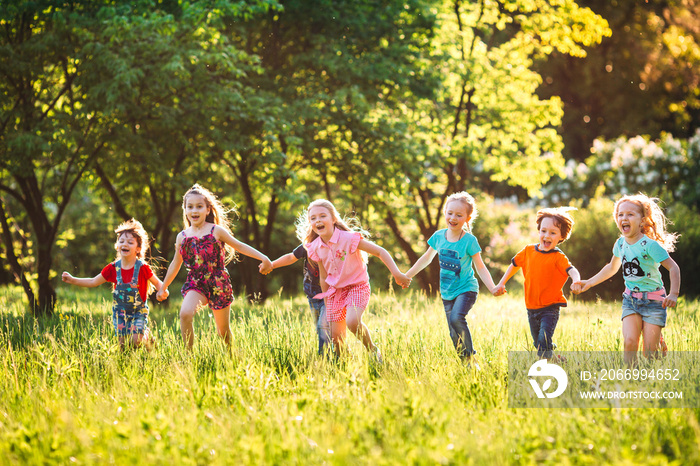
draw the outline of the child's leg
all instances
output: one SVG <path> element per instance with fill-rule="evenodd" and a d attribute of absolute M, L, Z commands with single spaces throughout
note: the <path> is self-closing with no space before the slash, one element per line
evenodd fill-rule
<path fill-rule="evenodd" d="M 376 348 L 371 338 L 370 332 L 367 326 L 362 321 L 362 315 L 364 311 L 364 308 L 352 307 L 348 307 L 346 313 L 346 323 L 347 327 L 363 344 L 369 351 L 374 351 Z"/>
<path fill-rule="evenodd" d="M 629 366 L 636 362 L 637 354 L 643 323 L 641 315 L 637 314 L 631 314 L 623 318 L 622 323 L 622 328 L 624 344 L 624 349 L 625 353 L 624 357 L 625 361 Z"/>
<path fill-rule="evenodd" d="M 646 357 L 650 357 L 659 350 L 661 333 L 662 327 L 652 324 L 648 322 L 642 322 L 643 346 L 643 350 Z"/>
<path fill-rule="evenodd" d="M 345 319 L 341 321 L 330 322 L 331 337 L 336 355 L 340 355 L 341 350 L 345 347 L 346 325 Z"/>
<path fill-rule="evenodd" d="M 553 335 L 559 319 L 559 307 L 554 306 L 539 310 L 540 318 L 540 331 L 538 341 L 538 355 L 543 358 L 551 359 L 553 355 Z"/>
<path fill-rule="evenodd" d="M 214 310 L 212 309 L 217 329 L 218 335 L 223 339 L 227 346 L 230 346 L 232 339 L 232 333 L 230 329 L 230 305 L 222 309 Z"/>
<path fill-rule="evenodd" d="M 531 333 L 533 343 L 534 347 L 538 350 L 538 357 L 541 357 L 541 351 L 539 343 L 540 336 L 541 322 L 540 315 L 538 310 L 533 310 L 527 309 L 528 317 L 528 321 Z"/>
<path fill-rule="evenodd" d="M 476 292 L 465 292 L 456 297 L 449 316 L 449 324 L 456 334 L 456 342 L 455 346 L 459 355 L 463 359 L 468 358 L 475 354 L 471 334 L 466 319 L 467 315 L 475 303 L 478 295 Z"/>
<path fill-rule="evenodd" d="M 183 341 L 188 349 L 192 349 L 194 341 L 193 319 L 198 309 L 206 305 L 208 302 L 207 298 L 198 292 L 193 290 L 189 290 L 183 299 L 179 316 L 180 317 L 181 331 Z"/>
<path fill-rule="evenodd" d="M 452 341 L 455 348 L 458 348 L 459 344 L 459 339 L 458 335 L 456 331 L 453 327 L 451 323 L 451 318 L 453 307 L 454 309 L 455 300 L 447 300 L 443 299 L 443 304 L 450 337 Z"/>
<path fill-rule="evenodd" d="M 319 354 L 323 354 L 326 348 L 331 343 L 331 332 L 326 313 L 326 306 L 324 300 L 316 300 L 309 298 L 309 303 L 312 313 L 313 319 L 316 329 L 319 342 L 318 350 Z"/>

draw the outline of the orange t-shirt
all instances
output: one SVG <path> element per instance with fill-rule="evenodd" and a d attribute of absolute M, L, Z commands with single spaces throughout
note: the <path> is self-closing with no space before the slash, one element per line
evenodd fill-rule
<path fill-rule="evenodd" d="M 528 245 L 517 254 L 512 261 L 513 265 L 522 268 L 525 281 L 525 300 L 527 309 L 534 310 L 553 305 L 567 306 L 567 302 L 561 289 L 569 278 L 568 271 L 573 267 L 566 255 L 560 250 L 556 248 L 548 252 L 543 252 L 538 249 L 538 245 Z"/>

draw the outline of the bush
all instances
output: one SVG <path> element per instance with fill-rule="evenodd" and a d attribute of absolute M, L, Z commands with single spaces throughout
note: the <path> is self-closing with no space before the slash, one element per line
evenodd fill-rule
<path fill-rule="evenodd" d="M 671 254 L 672 258 L 676 261 L 681 270 L 681 293 L 690 297 L 695 297 L 700 295 L 700 283 L 690 278 L 693 276 L 694 270 L 700 269 L 700 216 L 697 210 L 682 204 L 675 204 L 666 211 L 668 217 L 673 223 L 668 229 L 677 232 L 680 236 L 676 246 L 676 251 Z M 666 270 L 662 266 L 662 271 Z M 667 272 L 663 275 L 667 277 Z"/>

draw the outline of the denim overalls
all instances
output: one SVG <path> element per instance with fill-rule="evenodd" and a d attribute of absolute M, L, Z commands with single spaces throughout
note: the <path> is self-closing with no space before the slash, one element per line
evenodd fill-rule
<path fill-rule="evenodd" d="M 113 323 L 117 336 L 122 336 L 134 334 L 143 334 L 147 328 L 148 318 L 148 304 L 141 299 L 138 287 L 138 278 L 140 269 L 142 262 L 137 259 L 134 266 L 133 275 L 132 279 L 130 283 L 124 283 L 122 278 L 121 269 L 121 260 L 117 260 L 114 264 L 116 271 L 116 282 L 113 291 Z"/>

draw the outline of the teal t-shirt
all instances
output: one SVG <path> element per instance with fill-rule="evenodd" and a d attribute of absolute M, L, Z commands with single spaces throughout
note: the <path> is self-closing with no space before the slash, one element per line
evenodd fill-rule
<path fill-rule="evenodd" d="M 447 229 L 442 229 L 433 234 L 428 241 L 428 245 L 438 252 L 440 265 L 440 290 L 443 299 L 452 300 L 462 293 L 470 291 L 478 292 L 479 286 L 472 265 L 472 255 L 479 253 L 481 249 L 475 236 L 466 231 L 460 240 L 453 242 L 448 241 L 446 237 Z"/>
<path fill-rule="evenodd" d="M 613 255 L 617 257 L 621 258 L 624 282 L 627 288 L 633 291 L 647 292 L 654 291 L 663 288 L 663 283 L 661 274 L 659 270 L 660 263 L 670 257 L 668 252 L 656 241 L 645 235 L 634 244 L 628 244 L 626 240 L 622 237 L 617 240 L 613 248 Z"/>

